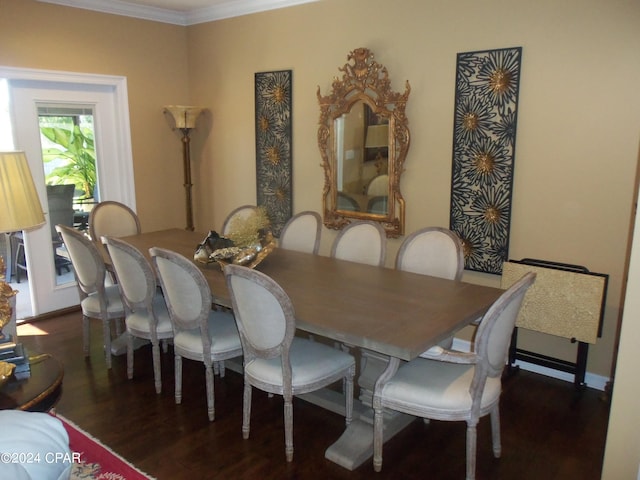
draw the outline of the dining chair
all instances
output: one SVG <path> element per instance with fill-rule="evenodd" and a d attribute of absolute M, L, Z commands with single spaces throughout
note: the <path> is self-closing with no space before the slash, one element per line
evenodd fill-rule
<path fill-rule="evenodd" d="M 156 275 L 150 263 L 138 249 L 118 238 L 103 235 L 102 241 L 106 246 L 112 262 L 121 296 L 125 306 L 125 319 L 127 347 L 127 375 L 129 379 L 133 379 L 134 359 L 134 338 L 149 340 L 152 345 L 152 355 L 155 387 L 156 393 L 160 394 L 162 387 L 160 352 L 160 341 L 162 341 L 166 352 L 166 340 L 173 338 L 173 330 L 164 298 L 161 291 L 157 288 Z"/>
<path fill-rule="evenodd" d="M 259 271 L 236 265 L 227 265 L 225 269 L 225 275 L 242 344 L 244 357 L 244 383 L 242 432 L 244 440 L 249 438 L 252 394 L 252 386 L 271 394 L 282 395 L 284 399 L 285 453 L 287 462 L 293 461 L 293 396 L 317 390 L 341 380 L 344 382 L 345 407 L 345 421 L 348 426 L 351 422 L 353 407 L 353 379 L 355 372 L 355 360 L 351 355 L 323 344 L 295 336 L 296 324 L 294 308 L 290 299 L 283 289 L 272 279 Z"/>
<path fill-rule="evenodd" d="M 303 211 L 293 216 L 286 222 L 281 231 L 279 241 L 279 248 L 314 254 L 318 253 L 320 242 L 322 224 L 320 215 L 316 212 L 312 211 Z"/>
<path fill-rule="evenodd" d="M 385 262 L 386 250 L 386 233 L 379 223 L 371 221 L 362 221 L 358 220 L 349 224 L 342 229 L 332 244 L 331 257 L 354 262 L 376 266 L 383 266 Z"/>
<path fill-rule="evenodd" d="M 224 360 L 242 356 L 242 348 L 236 324 L 232 314 L 228 311 L 212 310 L 212 292 L 203 274 L 192 261 L 174 251 L 153 247 L 149 251 L 163 291 L 174 333 L 175 389 L 175 403 L 180 404 L 182 400 L 182 358 L 203 362 L 205 370 L 208 416 L 210 421 L 215 420 L 214 389 L 214 362 L 220 362 L 219 375 L 224 377 Z"/>
<path fill-rule="evenodd" d="M 253 205 L 245 205 L 238 207 L 229 213 L 223 223 L 221 236 L 227 236 L 231 230 L 234 222 L 238 219 L 246 219 L 251 215 L 255 213 L 258 207 Z"/>
<path fill-rule="evenodd" d="M 499 459 L 501 452 L 499 403 L 501 391 L 501 375 L 506 364 L 512 332 L 525 294 L 536 278 L 535 273 L 529 272 L 502 294 L 488 310 L 479 324 L 472 352 L 457 352 L 443 349 L 429 358 L 417 358 L 403 365 L 392 376 L 382 375 L 376 382 L 373 401 L 374 413 L 374 449 L 373 464 L 375 472 L 381 471 L 382 461 L 384 410 L 388 409 L 427 419 L 447 421 L 467 421 L 466 444 L 466 479 L 475 479 L 477 440 L 477 425 L 481 417 L 490 415 L 494 456 Z"/>
<path fill-rule="evenodd" d="M 462 277 L 464 266 L 464 255 L 461 241 L 455 232 L 444 228 L 436 227 L 426 227 L 407 236 L 401 245 L 396 256 L 395 267 L 399 270 L 420 274 L 427 275 L 459 281 Z M 451 348 L 453 341 L 453 336 L 441 341 L 438 345 L 444 348 Z"/>
<path fill-rule="evenodd" d="M 83 348 L 85 356 L 89 356 L 89 319 L 93 318 L 101 320 L 103 329 L 105 357 L 107 368 L 111 368 L 111 332 L 110 323 L 125 318 L 125 308 L 117 285 L 106 285 L 106 269 L 103 257 L 93 242 L 81 232 L 64 225 L 56 225 L 56 230 L 61 236 L 71 261 L 78 288 L 83 319 Z"/>
<path fill-rule="evenodd" d="M 372 196 L 389 196 L 389 178 L 388 174 L 383 174 L 375 177 L 371 180 L 367 187 L 367 195 Z"/>
<path fill-rule="evenodd" d="M 131 208 L 124 204 L 116 201 L 102 201 L 95 205 L 89 215 L 88 225 L 89 235 L 105 258 L 109 258 L 101 239 L 102 236 L 123 237 L 141 233 L 141 225 L 138 216 Z M 115 279 L 110 269 L 110 265 L 108 265 L 108 271 L 112 274 L 112 278 Z"/>

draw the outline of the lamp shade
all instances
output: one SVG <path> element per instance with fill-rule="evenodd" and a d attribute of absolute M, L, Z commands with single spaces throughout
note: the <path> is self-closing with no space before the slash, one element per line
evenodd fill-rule
<path fill-rule="evenodd" d="M 31 174 L 25 153 L 21 151 L 0 152 L 0 232 L 10 232 L 24 230 L 45 224 L 43 210 Z"/>
<path fill-rule="evenodd" d="M 204 107 L 173 105 L 169 105 L 164 107 L 166 111 L 170 113 L 174 119 L 176 128 L 181 129 L 191 129 L 195 128 L 198 116 L 206 109 Z"/>
<path fill-rule="evenodd" d="M 388 124 L 384 124 L 380 125 L 370 125 L 367 129 L 365 144 L 365 148 L 375 148 L 386 147 L 389 145 L 388 130 Z"/>

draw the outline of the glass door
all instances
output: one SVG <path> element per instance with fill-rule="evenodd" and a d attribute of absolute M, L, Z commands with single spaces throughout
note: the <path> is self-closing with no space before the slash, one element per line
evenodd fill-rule
<path fill-rule="evenodd" d="M 24 263 L 29 290 L 33 316 L 77 305 L 79 301 L 78 292 L 64 246 L 58 240 L 54 225 L 59 223 L 70 224 L 81 230 L 86 227 L 89 212 L 98 196 L 120 201 L 135 209 L 128 115 L 125 102 L 127 89 L 118 89 L 119 79 L 88 76 L 89 82 L 62 82 L 59 75 L 44 72 L 33 80 L 33 71 L 27 71 L 26 78 L 9 78 L 9 98 L 15 150 L 25 150 L 47 221 L 46 225 L 34 230 L 22 232 L 21 236 L 24 258 L 18 259 Z M 69 74 L 72 80 L 76 80 L 77 75 Z M 18 320 L 22 316 L 18 308 Z M 55 80 L 45 79 L 52 75 Z"/>

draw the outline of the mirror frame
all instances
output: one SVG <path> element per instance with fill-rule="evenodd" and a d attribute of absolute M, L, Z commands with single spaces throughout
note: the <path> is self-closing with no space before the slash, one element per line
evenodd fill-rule
<path fill-rule="evenodd" d="M 381 223 L 388 236 L 394 238 L 404 234 L 405 211 L 405 202 L 400 190 L 400 180 L 410 143 L 410 134 L 405 109 L 410 91 L 410 86 L 407 80 L 404 93 L 395 92 L 391 90 L 387 68 L 375 61 L 373 53 L 367 48 L 357 48 L 347 55 L 348 63 L 338 70 L 343 72 L 342 78 L 334 78 L 331 92 L 325 96 L 321 95 L 319 85 L 317 91 L 317 96 L 320 107 L 320 116 L 318 132 L 318 146 L 320 150 L 325 179 L 323 194 L 324 225 L 333 229 L 340 229 L 355 220 L 373 220 Z M 388 209 L 386 215 L 342 210 L 337 210 L 337 162 L 335 120 L 349 112 L 358 101 L 362 101 L 369 106 L 375 115 L 388 119 L 389 127 L 388 165 L 389 185 Z"/>

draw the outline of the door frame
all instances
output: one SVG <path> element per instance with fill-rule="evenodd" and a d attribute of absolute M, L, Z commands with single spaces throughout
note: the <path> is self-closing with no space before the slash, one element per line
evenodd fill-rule
<path fill-rule="evenodd" d="M 53 91 L 65 87 L 79 90 L 83 88 L 99 87 L 108 88 L 113 101 L 113 124 L 111 128 L 116 138 L 111 141 L 115 158 L 109 160 L 108 165 L 97 166 L 99 178 L 117 178 L 118 182 L 108 182 L 100 181 L 101 198 L 105 200 L 117 200 L 129 206 L 135 211 L 135 188 L 133 172 L 133 161 L 130 129 L 127 86 L 126 77 L 47 70 L 19 68 L 0 66 L 0 77 L 12 81 L 32 81 L 42 83 L 45 90 L 48 85 Z M 38 299 L 53 293 L 57 290 L 74 290 L 73 301 L 77 301 L 77 291 L 74 284 L 47 286 L 50 282 L 34 281 L 29 277 L 31 303 L 34 317 L 49 311 L 40 307 Z M 30 232 L 24 232 L 27 265 L 34 264 L 30 260 Z M 14 125 L 14 141 L 20 137 Z M 38 269 L 29 268 L 29 272 L 39 273 Z M 58 307 L 63 309 L 68 300 Z M 32 232 L 37 236 L 38 232 Z"/>

